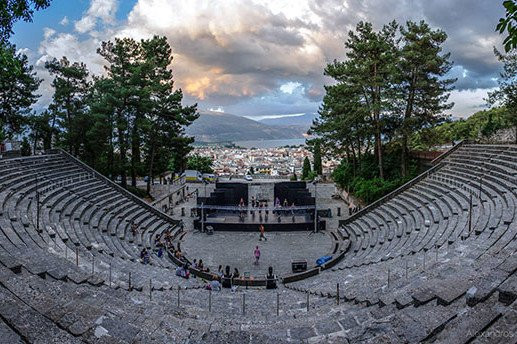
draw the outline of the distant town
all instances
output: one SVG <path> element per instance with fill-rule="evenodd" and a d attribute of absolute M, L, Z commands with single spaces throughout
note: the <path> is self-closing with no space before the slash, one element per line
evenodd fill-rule
<path fill-rule="evenodd" d="M 213 167 L 214 173 L 220 176 L 239 175 L 243 175 L 249 173 L 252 167 L 254 173 L 267 174 L 273 176 L 291 176 L 294 172 L 300 177 L 304 158 L 308 157 L 312 164 L 312 153 L 304 146 L 291 146 L 271 148 L 252 148 L 232 147 L 213 145 L 208 146 L 199 146 L 194 149 L 192 154 L 198 154 L 202 156 L 210 157 L 213 161 Z M 323 174 L 330 174 L 339 163 L 336 159 L 331 159 L 323 158 L 322 164 L 323 168 Z"/>

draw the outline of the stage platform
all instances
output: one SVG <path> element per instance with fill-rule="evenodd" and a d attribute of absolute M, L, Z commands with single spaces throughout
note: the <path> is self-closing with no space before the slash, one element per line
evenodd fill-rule
<path fill-rule="evenodd" d="M 241 218 L 237 215 L 229 214 L 225 215 L 221 214 L 221 215 L 207 217 L 204 223 L 204 228 L 211 226 L 214 231 L 229 231 L 252 232 L 258 232 L 260 223 L 264 225 L 266 231 L 314 231 L 314 222 L 310 216 L 306 215 L 286 216 L 280 216 L 280 222 L 278 216 L 274 215 L 274 216 L 269 215 L 268 217 L 255 215 L 256 216 L 247 215 Z M 200 220 L 196 219 L 194 222 L 194 228 L 200 230 L 202 226 Z M 321 220 L 319 222 L 319 230 L 325 229 L 325 221 Z"/>
<path fill-rule="evenodd" d="M 216 232 L 212 235 L 208 235 L 195 231 L 188 232 L 182 237 L 180 247 L 190 259 L 202 259 L 205 266 L 210 268 L 213 272 L 217 271 L 219 265 L 225 266 L 229 265 L 231 269 L 238 268 L 241 274 L 248 272 L 256 278 L 261 278 L 267 274 L 268 267 L 273 266 L 275 274 L 282 277 L 292 274 L 291 264 L 292 260 L 306 260 L 309 268 L 315 267 L 317 258 L 327 255 L 334 255 L 335 242 L 332 235 L 326 231 L 317 233 L 307 232 L 265 232 L 267 241 L 260 241 L 258 230 L 254 232 Z M 257 245 L 261 249 L 260 265 L 253 264 L 254 258 L 253 252 Z"/>

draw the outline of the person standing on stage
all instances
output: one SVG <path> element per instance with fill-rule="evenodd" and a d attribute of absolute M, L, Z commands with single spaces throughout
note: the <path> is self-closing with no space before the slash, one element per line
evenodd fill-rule
<path fill-rule="evenodd" d="M 259 247 L 260 246 L 256 246 L 256 249 L 254 251 L 255 260 L 254 264 L 257 265 L 259 265 L 259 261 L 261 253 Z"/>
<path fill-rule="evenodd" d="M 259 241 L 262 241 L 263 238 L 266 242 L 267 240 L 267 239 L 264 234 L 265 232 L 265 226 L 264 228 L 263 224 L 260 224 L 259 228 L 260 234 Z"/>

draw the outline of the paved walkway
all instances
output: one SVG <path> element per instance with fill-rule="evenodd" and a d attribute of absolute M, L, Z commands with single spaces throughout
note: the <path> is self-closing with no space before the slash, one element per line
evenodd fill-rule
<path fill-rule="evenodd" d="M 291 259 L 306 259 L 309 267 L 315 265 L 318 258 L 332 253 L 332 240 L 328 233 L 322 232 L 314 234 L 310 232 L 270 232 L 265 234 L 267 241 L 259 241 L 259 233 L 233 232 L 214 232 L 213 236 L 195 231 L 189 231 L 181 243 L 181 247 L 190 259 L 202 259 L 205 266 L 209 267 L 211 271 L 217 271 L 218 265 L 228 265 L 232 268 L 237 267 L 241 273 L 248 271 L 254 276 L 266 274 L 269 266 L 273 266 L 278 275 L 291 274 Z M 254 265 L 254 250 L 257 245 L 261 251 L 260 265 Z"/>

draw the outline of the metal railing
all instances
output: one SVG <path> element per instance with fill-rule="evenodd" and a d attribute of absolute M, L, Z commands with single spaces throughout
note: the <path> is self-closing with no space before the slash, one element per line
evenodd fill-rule
<path fill-rule="evenodd" d="M 156 200 L 151 203 L 152 206 L 156 206 L 161 204 L 162 202 L 167 201 L 169 197 L 173 197 L 177 192 L 181 192 L 184 187 L 185 189 L 186 185 L 186 181 L 185 177 L 180 177 L 176 178 L 172 185 L 175 186 L 179 186 L 171 191 L 168 191 L 165 195 Z"/>
<path fill-rule="evenodd" d="M 258 212 L 263 211 L 268 211 L 284 212 L 303 210 L 310 210 L 314 211 L 315 207 L 314 205 L 310 206 L 297 206 L 277 207 L 271 206 L 265 207 L 261 207 L 241 206 L 233 206 L 213 205 L 201 204 L 196 207 L 203 209 L 220 210 L 229 211 L 233 211 L 237 212 L 241 211 L 243 212 L 254 211 Z"/>

